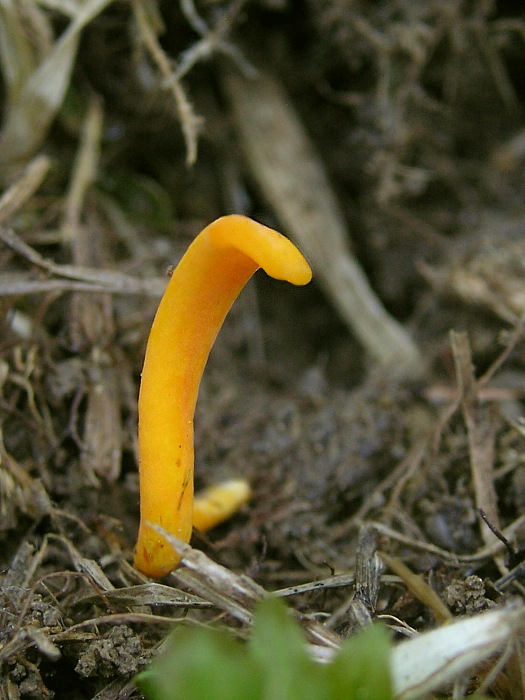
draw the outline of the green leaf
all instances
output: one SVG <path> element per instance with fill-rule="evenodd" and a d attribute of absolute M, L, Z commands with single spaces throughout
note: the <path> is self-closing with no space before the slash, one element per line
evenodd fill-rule
<path fill-rule="evenodd" d="M 321 664 L 314 662 L 310 656 L 301 628 L 282 601 L 269 598 L 259 605 L 255 615 L 251 639 L 246 646 L 221 630 L 179 629 L 172 635 L 166 652 L 153 662 L 150 669 L 139 675 L 137 681 L 142 692 L 152 700 L 393 700 L 389 667 L 390 642 L 386 631 L 374 627 L 346 641 L 331 663 Z"/>
<path fill-rule="evenodd" d="M 331 691 L 330 700 L 392 700 L 393 696 L 389 664 L 390 660 L 390 642 L 386 630 L 378 626 L 373 626 L 346 641 L 332 663 L 327 666 L 328 676 L 328 681 Z"/>
<path fill-rule="evenodd" d="M 255 615 L 252 637 L 249 646 L 250 654 L 259 664 L 264 680 L 264 691 L 261 700 L 324 700 L 329 698 L 323 667 L 314 663 L 308 654 L 304 637 L 298 624 L 292 617 L 289 610 L 282 601 L 275 599 L 267 599 L 260 604 Z"/>
<path fill-rule="evenodd" d="M 139 675 L 136 680 L 142 692 L 155 700 L 233 700 L 258 700 L 261 696 L 261 681 L 257 667 L 247 657 L 243 646 L 226 633 L 218 630 L 204 630 L 184 629 L 177 631 L 173 634 L 166 652 L 152 663 L 150 669 Z"/>

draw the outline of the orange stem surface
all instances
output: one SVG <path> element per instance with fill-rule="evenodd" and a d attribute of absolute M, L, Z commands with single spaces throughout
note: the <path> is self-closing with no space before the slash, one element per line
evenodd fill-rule
<path fill-rule="evenodd" d="M 190 541 L 193 519 L 193 479 L 194 459 L 193 420 L 200 382 L 211 347 L 234 300 L 257 269 L 262 268 L 272 277 L 302 286 L 311 280 L 311 270 L 304 257 L 289 240 L 277 232 L 243 216 L 233 215 L 220 218 L 208 226 L 195 238 L 172 275 L 155 316 L 148 341 L 142 375 L 138 407 L 139 423 L 140 524 L 135 554 L 135 566 L 150 577 L 163 577 L 179 564 L 180 557 L 161 535 L 150 527 L 156 524 L 185 542 Z"/>

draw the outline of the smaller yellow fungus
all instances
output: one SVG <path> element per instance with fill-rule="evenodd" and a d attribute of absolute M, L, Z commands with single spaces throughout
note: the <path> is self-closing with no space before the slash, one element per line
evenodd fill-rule
<path fill-rule="evenodd" d="M 193 511 L 193 527 L 204 532 L 213 528 L 233 516 L 251 497 L 251 490 L 247 481 L 243 479 L 233 479 L 210 486 L 195 496 Z"/>
<path fill-rule="evenodd" d="M 232 304 L 252 275 L 261 267 L 271 276 L 298 285 L 308 284 L 312 275 L 309 265 L 297 248 L 281 234 L 246 217 L 232 214 L 218 219 L 209 225 L 195 238 L 173 273 L 155 316 L 148 341 L 142 375 L 138 406 L 139 424 L 140 522 L 135 554 L 135 566 L 151 577 L 163 577 L 179 564 L 180 557 L 163 537 L 150 526 L 156 525 L 185 542 L 189 542 L 193 524 L 200 529 L 207 529 L 228 516 L 248 498 L 246 490 L 230 484 L 216 486 L 194 509 L 193 478 L 194 461 L 193 422 L 200 380 L 212 345 Z"/>

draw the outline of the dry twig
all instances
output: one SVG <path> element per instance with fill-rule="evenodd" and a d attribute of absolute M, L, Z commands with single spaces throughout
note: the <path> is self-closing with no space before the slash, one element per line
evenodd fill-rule
<path fill-rule="evenodd" d="M 105 292 L 117 294 L 135 294 L 159 298 L 162 294 L 166 284 L 165 280 L 157 279 L 143 280 L 110 270 L 102 270 L 65 264 L 58 264 L 45 258 L 33 248 L 25 243 L 12 229 L 0 228 L 0 240 L 25 258 L 32 264 L 57 277 L 66 279 L 39 281 L 29 280 L 20 275 L 5 277 L 0 275 L 0 293 L 7 295 L 17 295 L 25 293 L 40 293 L 48 289 L 70 289 L 74 288 L 80 291 Z"/>
<path fill-rule="evenodd" d="M 165 84 L 172 94 L 174 98 L 186 145 L 186 161 L 188 165 L 193 165 L 197 158 L 197 139 L 202 120 L 195 113 L 179 80 L 172 70 L 169 59 L 163 50 L 158 40 L 156 28 L 147 13 L 142 0 L 133 0 L 133 11 L 143 41 L 154 62 L 158 68 Z"/>
<path fill-rule="evenodd" d="M 211 602 L 244 624 L 252 624 L 254 606 L 269 593 L 247 576 L 237 574 L 211 560 L 203 553 L 182 542 L 157 526 L 152 525 L 182 556 L 181 566 L 172 573 L 171 577 L 182 588 L 188 587 L 198 595 Z M 314 621 L 305 620 L 305 629 L 307 637 L 311 643 L 334 649 L 338 648 L 340 643 L 339 637 Z"/>

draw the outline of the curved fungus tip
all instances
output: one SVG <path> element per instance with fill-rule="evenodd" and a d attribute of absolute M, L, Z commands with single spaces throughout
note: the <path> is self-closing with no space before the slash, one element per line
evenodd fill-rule
<path fill-rule="evenodd" d="M 242 215 L 230 215 L 219 218 L 207 227 L 202 233 L 208 232 L 211 240 L 217 248 L 235 248 L 250 258 L 270 276 L 276 279 L 286 281 L 299 286 L 307 284 L 312 280 L 312 272 L 308 263 L 302 254 L 290 240 L 278 232 Z"/>
<path fill-rule="evenodd" d="M 135 567 L 151 577 L 163 577 L 179 564 L 180 557 L 163 537 L 149 525 L 157 525 L 185 542 L 191 538 L 194 513 L 193 478 L 193 418 L 202 374 L 212 345 L 231 306 L 242 289 L 258 268 L 263 268 L 270 276 L 298 285 L 307 284 L 313 275 L 308 263 L 292 242 L 277 232 L 244 216 L 230 215 L 218 219 L 205 228 L 191 244 L 173 273 L 158 308 L 147 344 L 139 396 L 139 435 L 140 523 L 135 555 Z M 201 525 L 209 521 L 210 526 L 227 517 L 247 499 L 237 488 L 215 493 L 203 511 L 200 502 L 197 514 Z"/>

